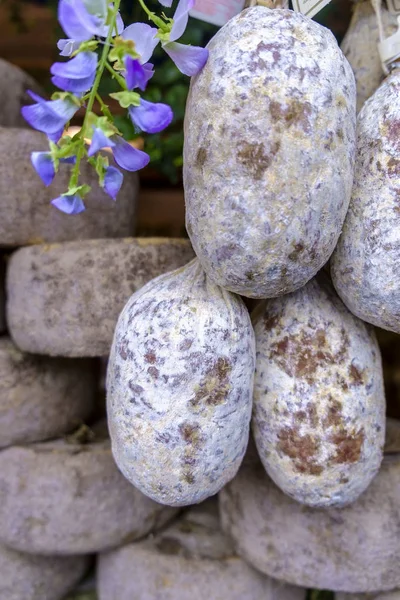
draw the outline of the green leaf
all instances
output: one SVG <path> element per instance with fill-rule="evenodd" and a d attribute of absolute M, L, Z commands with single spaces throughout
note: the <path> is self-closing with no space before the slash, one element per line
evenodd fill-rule
<path fill-rule="evenodd" d="M 125 40 L 120 37 L 116 37 L 113 42 L 114 44 L 109 53 L 108 58 L 110 62 L 117 62 L 117 67 L 115 64 L 113 68 L 118 68 L 118 70 L 124 69 L 124 59 L 127 55 L 135 59 L 139 58 L 139 54 L 135 51 L 135 43 L 131 40 Z"/>
<path fill-rule="evenodd" d="M 81 99 L 69 92 L 63 92 L 56 92 L 52 94 L 51 99 L 54 100 L 62 99 L 63 100 L 68 100 L 73 103 L 79 107 L 81 106 Z"/>
<path fill-rule="evenodd" d="M 92 40 L 88 41 L 82 42 L 78 49 L 71 55 L 75 57 L 78 53 L 83 52 L 92 51 L 92 52 L 97 50 L 98 46 L 98 42 L 95 40 Z"/>
<path fill-rule="evenodd" d="M 122 108 L 127 108 L 130 106 L 140 106 L 140 95 L 135 92 L 127 91 L 120 91 L 122 92 L 110 93 L 110 97 L 117 100 Z"/>
<path fill-rule="evenodd" d="M 95 168 L 99 178 L 99 184 L 102 188 L 104 185 L 104 180 L 106 172 L 106 170 L 109 165 L 109 161 L 107 157 L 97 153 Z"/>
<path fill-rule="evenodd" d="M 67 192 L 61 195 L 66 196 L 71 196 L 76 194 L 83 198 L 91 191 L 91 187 L 89 185 L 85 184 L 84 185 L 69 187 Z"/>

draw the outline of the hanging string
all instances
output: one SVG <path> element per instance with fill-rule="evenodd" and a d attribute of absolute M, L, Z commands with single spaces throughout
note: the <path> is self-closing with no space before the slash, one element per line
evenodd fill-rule
<path fill-rule="evenodd" d="M 380 44 L 385 40 L 385 35 L 382 16 L 382 0 L 370 0 L 376 16 L 378 28 Z M 388 75 L 390 72 L 386 65 L 382 60 L 382 67 L 385 75 Z"/>

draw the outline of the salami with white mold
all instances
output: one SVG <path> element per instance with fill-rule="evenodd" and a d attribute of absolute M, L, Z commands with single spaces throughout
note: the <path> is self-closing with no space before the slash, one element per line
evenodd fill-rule
<path fill-rule="evenodd" d="M 218 492 L 237 472 L 247 447 L 251 412 L 255 358 L 254 335 L 249 315 L 241 299 L 215 285 L 204 272 L 196 259 L 183 268 L 155 279 L 131 297 L 120 316 L 116 329 L 107 373 L 107 408 L 114 459 L 125 477 L 145 494 L 160 503 L 175 506 L 195 504 Z"/>
<path fill-rule="evenodd" d="M 255 384 L 253 425 L 256 443 L 262 461 L 269 475 L 284 492 L 303 504 L 315 507 L 343 506 L 352 502 L 366 489 L 378 471 L 382 460 L 385 429 L 385 404 L 382 369 L 379 348 L 372 329 L 349 312 L 336 295 L 328 279 L 320 275 L 297 292 L 278 299 L 268 300 L 256 309 L 254 317 L 257 353 Z"/>
<path fill-rule="evenodd" d="M 332 280 L 338 293 L 350 311 L 360 318 L 381 328 L 400 333 L 400 69 L 397 69 L 380 87 L 364 106 L 358 117 L 358 143 L 354 185 L 350 206 L 338 245 L 332 258 L 331 267 Z"/>
<path fill-rule="evenodd" d="M 289 10 L 269 9 L 259 6 L 244 11 L 220 30 L 209 44 L 210 55 L 206 66 L 192 81 L 187 106 L 185 124 L 184 175 L 187 229 L 196 253 L 211 280 L 229 290 L 251 298 L 275 297 L 304 286 L 328 260 L 337 242 L 348 207 L 352 187 L 355 146 L 356 95 L 354 74 L 331 32 L 301 14 Z"/>

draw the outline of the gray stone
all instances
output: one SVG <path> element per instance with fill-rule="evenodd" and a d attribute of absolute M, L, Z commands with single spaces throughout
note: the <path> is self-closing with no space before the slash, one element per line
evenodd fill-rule
<path fill-rule="evenodd" d="M 220 507 L 223 529 L 233 537 L 236 549 L 240 556 L 262 572 L 272 577 L 306 587 L 351 592 L 372 592 L 400 587 L 399 555 L 400 551 L 400 454 L 386 455 L 379 473 L 365 492 L 353 504 L 343 508 L 321 510 L 303 506 L 282 493 L 265 473 L 257 457 L 250 450 L 238 475 L 220 494 Z"/>
<path fill-rule="evenodd" d="M 93 360 L 88 359 L 80 360 L 52 358 L 24 354 L 6 337 L 1 337 L 0 342 L 0 448 L 13 444 L 40 441 L 60 436 L 74 429 L 90 416 L 94 406 L 97 383 L 97 370 Z"/>
<path fill-rule="evenodd" d="M 351 594 L 341 593 L 335 594 L 335 600 L 400 600 L 400 590 L 395 590 L 390 592 L 375 593 L 369 594 Z"/>
<path fill-rule="evenodd" d="M 221 533 L 216 507 L 212 501 L 192 509 L 166 530 L 153 538 L 140 543 L 129 545 L 99 557 L 97 575 L 99 600 L 130 600 L 135 597 L 144 600 L 202 600 L 206 599 L 220 600 L 304 600 L 306 591 L 270 579 L 257 572 L 236 556 L 230 540 Z"/>
<path fill-rule="evenodd" d="M 194 257 L 189 241 L 159 238 L 142 239 L 100 240 L 77 242 L 49 246 L 41 245 L 22 249 L 13 254 L 9 262 L 8 275 L 8 325 L 15 343 L 23 350 L 34 353 L 65 356 L 101 356 L 109 354 L 115 326 L 120 312 L 131 295 L 151 279 L 165 272 L 183 265 Z"/>
<path fill-rule="evenodd" d="M 5 285 L 4 270 L 1 257 L 0 258 L 0 334 L 6 330 L 5 307 L 6 302 L 5 293 Z"/>
<path fill-rule="evenodd" d="M 66 215 L 49 204 L 52 199 L 67 191 L 71 165 L 60 165 L 60 170 L 52 184 L 46 188 L 31 164 L 31 152 L 47 150 L 48 144 L 44 135 L 33 130 L 6 128 L 0 128 L 0 194 L 2 210 L 2 217 L 0 221 L 0 246 L 20 246 L 48 242 L 60 242 L 74 240 L 123 237 L 134 233 L 136 204 L 138 191 L 138 177 L 136 173 L 125 173 L 123 186 L 115 203 L 98 185 L 96 172 L 84 160 L 81 167 L 81 181 L 92 186 L 92 191 L 85 201 L 88 210 L 78 215 Z"/>
<path fill-rule="evenodd" d="M 31 90 L 43 97 L 44 93 L 34 79 L 18 67 L 4 60 L 0 59 L 0 127 L 30 127 L 21 114 L 21 109 L 24 105 L 31 104 L 32 100 L 26 90 Z"/>
<path fill-rule="evenodd" d="M 89 565 L 89 559 L 83 556 L 75 557 L 48 557 L 28 555 L 0 546 L 0 600 L 62 600 L 65 596 L 81 579 Z"/>
<path fill-rule="evenodd" d="M 2 543 L 17 550 L 34 554 L 53 555 L 85 554 L 103 551 L 140 538 L 162 526 L 176 514 L 175 510 L 158 504 L 143 495 L 128 482 L 118 470 L 113 460 L 109 439 L 97 431 L 97 436 L 93 442 L 79 444 L 72 436 L 66 439 L 24 446 L 13 446 L 0 452 L 0 539 Z"/>
<path fill-rule="evenodd" d="M 355 149 L 356 93 L 353 73 L 331 32 L 303 15 L 291 11 L 255 6 L 240 13 L 216 34 L 209 44 L 210 57 L 204 69 L 192 79 L 185 119 L 184 174 L 187 230 L 203 267 L 213 281 L 233 292 L 253 298 L 275 297 L 299 289 L 321 269 L 335 248 L 348 207 L 352 186 Z"/>

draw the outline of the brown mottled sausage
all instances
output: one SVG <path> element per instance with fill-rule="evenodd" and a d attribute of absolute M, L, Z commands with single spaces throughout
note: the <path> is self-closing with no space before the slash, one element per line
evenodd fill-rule
<path fill-rule="evenodd" d="M 273 297 L 298 289 L 310 280 L 329 258 L 337 242 L 350 199 L 355 151 L 355 81 L 351 69 L 330 31 L 300 14 L 285 10 L 272 10 L 259 6 L 244 11 L 221 29 L 209 44 L 210 56 L 205 68 L 192 80 L 185 121 L 184 179 L 187 211 L 187 229 L 196 253 L 209 276 L 219 285 L 242 295 L 255 298 Z"/>
<path fill-rule="evenodd" d="M 145 494 L 163 504 L 178 506 L 197 503 L 219 491 L 237 472 L 247 446 L 251 411 L 255 358 L 254 335 L 249 315 L 241 299 L 212 283 L 198 261 L 194 260 L 181 269 L 155 279 L 131 297 L 120 316 L 116 329 L 107 373 L 107 397 L 109 424 L 114 457 L 122 473 Z"/>
<path fill-rule="evenodd" d="M 349 310 L 362 319 L 385 329 L 400 333 L 400 127 L 400 69 L 390 76 L 366 103 L 358 118 L 358 143 L 354 186 L 350 206 L 338 245 L 332 258 L 331 269 L 332 279 L 337 291 Z"/>
<path fill-rule="evenodd" d="M 297 292 L 278 299 L 266 301 L 257 311 L 254 319 L 257 354 L 255 383 L 253 428 L 260 457 L 268 473 L 284 492 L 302 503 L 315 507 L 342 506 L 354 501 L 368 486 L 380 467 L 385 431 L 385 403 L 380 352 L 372 329 L 351 314 L 342 303 L 325 277 L 318 277 Z"/>

